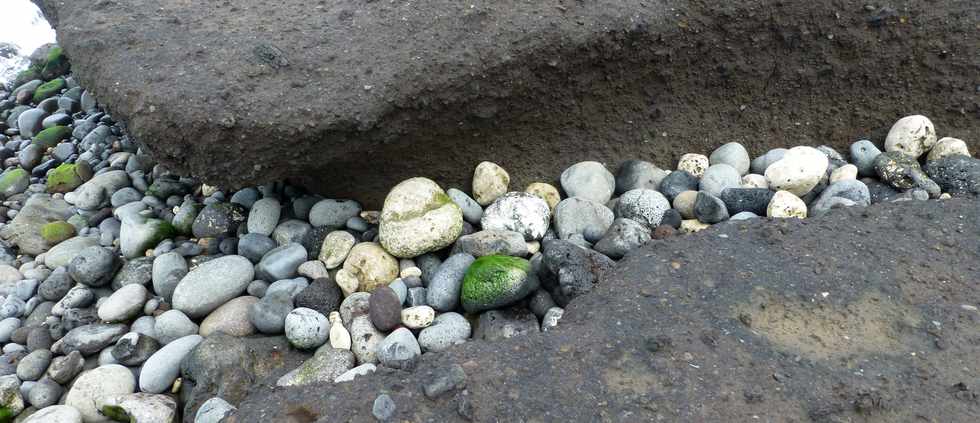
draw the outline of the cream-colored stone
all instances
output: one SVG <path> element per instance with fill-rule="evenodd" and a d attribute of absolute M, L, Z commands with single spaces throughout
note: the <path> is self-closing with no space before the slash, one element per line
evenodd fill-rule
<path fill-rule="evenodd" d="M 302 263 L 298 268 L 296 272 L 300 275 L 310 279 L 327 278 L 329 277 L 329 273 L 322 261 L 318 260 L 313 260 Z"/>
<path fill-rule="evenodd" d="M 683 219 L 694 219 L 694 206 L 698 192 L 696 191 L 690 190 L 679 193 L 674 199 L 672 207 L 677 210 Z"/>
<path fill-rule="evenodd" d="M 532 256 L 540 251 L 541 244 L 540 241 L 534 240 L 536 241 L 532 241 L 526 242 L 527 247 L 529 256 Z"/>
<path fill-rule="evenodd" d="M 356 243 L 355 237 L 347 231 L 335 231 L 328 234 L 323 241 L 318 259 L 323 262 L 327 269 L 334 269 L 341 266 L 352 248 Z"/>
<path fill-rule="evenodd" d="M 783 158 L 770 165 L 765 172 L 765 176 L 769 182 L 770 189 L 778 191 L 785 190 L 797 196 L 803 196 L 812 190 L 824 176 L 829 165 L 829 159 L 825 154 L 814 148 L 806 146 L 797 146 L 787 151 Z"/>
<path fill-rule="evenodd" d="M 556 206 L 561 200 L 560 194 L 557 188 L 550 184 L 539 182 L 533 182 L 525 190 L 525 192 L 535 195 L 545 200 L 552 212 Z"/>
<path fill-rule="evenodd" d="M 742 178 L 741 188 L 768 188 L 768 182 L 765 176 L 757 174 L 746 174 Z"/>
<path fill-rule="evenodd" d="M 354 245 L 344 263 L 343 269 L 355 277 L 358 281 L 358 291 L 371 292 L 379 286 L 386 285 L 398 277 L 398 261 L 377 243 L 369 242 L 365 242 Z"/>
<path fill-rule="evenodd" d="M 846 164 L 836 169 L 832 172 L 829 180 L 831 184 L 839 181 L 848 180 L 853 180 L 857 178 L 858 170 L 856 166 L 852 164 Z"/>
<path fill-rule="evenodd" d="M 329 341 L 332 347 L 339 349 L 350 350 L 352 346 L 352 342 L 350 334 L 344 326 L 339 312 L 335 311 L 330 313 L 328 318 L 330 322 Z"/>
<path fill-rule="evenodd" d="M 949 155 L 964 155 L 972 158 L 967 145 L 964 140 L 950 137 L 941 138 L 930 151 L 927 157 L 927 161 L 932 161 L 937 160 Z"/>
<path fill-rule="evenodd" d="M 480 206 L 486 206 L 508 191 L 510 180 L 509 174 L 500 166 L 491 162 L 485 161 L 478 164 L 475 169 L 473 177 L 472 190 L 474 198 Z"/>
<path fill-rule="evenodd" d="M 428 306 L 423 305 L 423 306 L 410 307 L 402 310 L 401 315 L 401 321 L 408 329 L 419 329 L 427 327 L 433 323 L 435 316 L 435 312 L 433 308 Z"/>
<path fill-rule="evenodd" d="M 686 219 L 681 221 L 680 232 L 683 233 L 694 233 L 706 229 L 712 225 L 704 223 L 696 219 Z"/>
<path fill-rule="evenodd" d="M 136 380 L 132 372 L 124 366 L 116 364 L 107 364 L 82 373 L 75 381 L 65 397 L 64 404 L 75 408 L 80 412 L 85 423 L 101 422 L 106 421 L 105 417 L 99 413 L 95 403 L 101 398 L 116 395 L 129 394 L 135 392 L 136 386 Z"/>
<path fill-rule="evenodd" d="M 256 333 L 256 329 L 248 317 L 250 308 L 259 301 L 259 298 L 252 296 L 242 296 L 233 299 L 220 306 L 209 314 L 201 323 L 199 330 L 200 335 L 206 337 L 217 332 L 222 332 L 231 336 L 240 337 L 248 336 Z"/>
<path fill-rule="evenodd" d="M 391 190 L 385 200 L 380 219 L 379 232 L 380 244 L 391 254 L 400 258 L 409 258 L 441 249 L 453 243 L 462 234 L 463 222 L 462 211 L 435 182 L 425 178 L 417 177 L 402 181 Z"/>
<path fill-rule="evenodd" d="M 908 156 L 917 158 L 934 147 L 937 141 L 936 131 L 934 125 L 927 117 L 920 115 L 912 115 L 901 118 L 892 126 L 887 135 L 884 146 L 886 152 L 895 151 L 899 151 Z"/>
<path fill-rule="evenodd" d="M 413 260 L 409 259 L 399 259 L 399 278 L 416 277 L 421 277 L 421 269 L 417 267 Z"/>
<path fill-rule="evenodd" d="M 807 218 L 807 206 L 803 200 L 790 192 L 786 191 L 777 191 L 773 196 L 767 208 L 767 216 L 773 218 Z"/>
<path fill-rule="evenodd" d="M 683 170 L 699 178 L 704 175 L 704 173 L 709 166 L 709 159 L 706 155 L 692 153 L 688 153 L 681 156 L 677 166 L 677 170 Z"/>
<path fill-rule="evenodd" d="M 340 288 L 344 297 L 347 297 L 358 290 L 359 282 L 356 276 L 350 272 L 344 269 L 340 269 L 335 273 L 334 280 Z"/>

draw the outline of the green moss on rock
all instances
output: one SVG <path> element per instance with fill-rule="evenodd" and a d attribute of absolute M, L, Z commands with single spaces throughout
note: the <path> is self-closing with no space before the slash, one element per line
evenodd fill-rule
<path fill-rule="evenodd" d="M 36 89 L 33 96 L 33 101 L 37 103 L 43 100 L 51 97 L 57 94 L 66 87 L 66 83 L 64 79 L 60 78 L 57 78 L 43 84 Z"/>
<path fill-rule="evenodd" d="M 41 236 L 49 246 L 53 246 L 76 235 L 76 230 L 74 226 L 67 222 L 63 221 L 55 221 L 43 225 L 41 229 Z"/>
<path fill-rule="evenodd" d="M 190 201 L 185 201 L 178 210 L 173 219 L 173 225 L 180 234 L 189 235 L 193 233 L 193 224 L 198 214 L 203 210 L 204 206 L 201 204 Z"/>
<path fill-rule="evenodd" d="M 530 271 L 530 262 L 522 258 L 509 256 L 494 255 L 481 257 L 472 263 L 466 272 L 462 286 L 460 300 L 466 312 L 478 312 L 508 305 L 517 302 L 538 287 L 538 280 Z"/>
<path fill-rule="evenodd" d="M 55 146 L 61 141 L 69 138 L 72 132 L 72 129 L 66 126 L 59 125 L 45 129 L 35 135 L 33 142 L 38 144 L 45 148 L 51 148 Z"/>
<path fill-rule="evenodd" d="M 142 243 L 141 248 L 137 249 L 144 251 L 147 249 L 153 248 L 163 240 L 175 237 L 177 231 L 171 223 L 160 219 L 148 219 L 142 226 L 142 230 L 147 231 Z"/>
<path fill-rule="evenodd" d="M 16 415 L 11 409 L 5 406 L 0 406 L 0 423 L 8 423 L 13 422 Z"/>
<path fill-rule="evenodd" d="M 41 76 L 46 80 L 50 80 L 68 72 L 70 68 L 70 64 L 68 58 L 61 47 L 55 47 L 50 50 L 46 61 L 41 72 Z"/>
<path fill-rule="evenodd" d="M 41 73 L 43 66 L 39 64 L 33 64 L 17 74 L 13 81 L 11 85 L 13 87 L 17 87 L 23 84 L 36 79 L 41 79 Z"/>
<path fill-rule="evenodd" d="M 83 183 L 83 181 L 76 168 L 76 164 L 65 163 L 60 165 L 48 174 L 47 181 L 47 191 L 51 193 L 66 193 L 72 191 Z"/>
<path fill-rule="evenodd" d="M 135 423 L 138 421 L 133 417 L 129 416 L 129 415 L 122 407 L 109 405 L 104 405 L 101 410 L 101 413 L 107 417 L 115 421 L 124 422 Z"/>
<path fill-rule="evenodd" d="M 30 174 L 22 168 L 17 168 L 7 172 L 0 176 L 0 195 L 7 197 L 23 192 L 28 187 L 30 180 Z"/>

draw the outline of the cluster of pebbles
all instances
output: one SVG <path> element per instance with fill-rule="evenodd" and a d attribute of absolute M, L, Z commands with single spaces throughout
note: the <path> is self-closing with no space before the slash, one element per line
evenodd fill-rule
<path fill-rule="evenodd" d="M 980 189 L 980 166 L 961 139 L 939 138 L 929 118 L 913 115 L 898 120 L 884 141 L 884 153 L 867 139 L 852 144 L 848 160 L 832 148 L 803 146 L 772 150 L 752 160 L 743 145 L 728 142 L 709 155 L 685 154 L 672 172 L 640 159 L 624 162 L 613 175 L 602 163 L 587 161 L 567 167 L 556 184 L 534 183 L 520 191 L 513 190 L 506 169 L 487 161 L 476 166 L 469 192 L 440 185 L 422 176 L 406 180 L 391 189 L 380 211 L 366 210 L 355 200 L 326 199 L 279 182 L 228 193 L 155 165 L 69 73 L 60 49 L 52 49 L 35 67 L 38 77 L 0 94 L 0 157 L 4 169 L 0 177 L 0 344 L 0 421 L 75 423 L 105 421 L 172 422 L 180 417 L 181 362 L 209 335 L 221 332 L 231 336 L 284 335 L 295 349 L 310 351 L 308 360 L 276 381 L 280 386 L 351 382 L 382 367 L 413 372 L 423 353 L 441 351 L 472 339 L 492 341 L 556 328 L 569 301 L 590 291 L 618 259 L 647 242 L 735 220 L 818 216 L 839 207 L 977 194 Z M 233 405 L 216 396 L 198 409 L 192 421 L 214 423 L 236 411 Z M 373 407 L 379 419 L 389 418 L 396 404 L 382 394 Z"/>

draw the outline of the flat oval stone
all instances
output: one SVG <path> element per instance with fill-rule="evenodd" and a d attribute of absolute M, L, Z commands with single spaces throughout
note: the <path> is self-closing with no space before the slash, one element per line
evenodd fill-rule
<path fill-rule="evenodd" d="M 204 339 L 198 335 L 189 335 L 169 343 L 152 355 L 144 364 L 140 373 L 139 382 L 140 391 L 151 393 L 162 393 L 169 389 L 179 374 L 181 361 Z"/>
<path fill-rule="evenodd" d="M 372 323 L 380 331 L 387 332 L 396 328 L 401 322 L 401 302 L 394 290 L 387 286 L 383 286 L 373 291 L 369 300 L 369 313 Z"/>
<path fill-rule="evenodd" d="M 427 289 L 427 301 L 428 305 L 439 311 L 449 311 L 455 308 L 459 303 L 459 294 L 465 274 L 468 268 L 475 259 L 472 255 L 462 253 L 451 256 L 441 264 L 430 282 Z"/>
<path fill-rule="evenodd" d="M 148 291 L 142 285 L 136 284 L 131 284 L 122 287 L 106 299 L 98 308 L 98 315 L 101 320 L 110 323 L 123 322 L 137 316 L 142 310 L 148 298 Z"/>
<path fill-rule="evenodd" d="M 256 329 L 249 319 L 249 311 L 252 306 L 259 301 L 259 298 L 252 296 L 242 296 L 233 299 L 222 305 L 209 314 L 201 323 L 199 332 L 201 336 L 206 337 L 216 332 L 222 332 L 231 336 L 242 337 L 254 334 Z"/>
<path fill-rule="evenodd" d="M 204 263 L 188 273 L 179 283 L 173 293 L 173 305 L 174 309 L 180 310 L 190 317 L 195 318 L 203 317 L 221 305 L 244 292 L 254 275 L 252 263 L 247 259 L 241 256 L 224 256 Z"/>
<path fill-rule="evenodd" d="M 63 353 L 69 353 L 73 351 L 77 351 L 86 356 L 94 354 L 117 341 L 120 337 L 126 333 L 127 327 L 123 324 L 89 324 L 70 330 L 61 340 Z"/>

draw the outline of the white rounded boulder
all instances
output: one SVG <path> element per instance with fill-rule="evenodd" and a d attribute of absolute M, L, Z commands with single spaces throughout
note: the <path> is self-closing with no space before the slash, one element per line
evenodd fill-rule
<path fill-rule="evenodd" d="M 900 151 L 905 155 L 910 157 L 917 158 L 931 149 L 937 143 L 937 138 L 935 128 L 933 124 L 927 117 L 920 115 L 911 115 L 899 119 L 890 129 L 885 141 L 885 152 Z"/>
<path fill-rule="evenodd" d="M 825 154 L 814 148 L 806 146 L 800 146 L 792 148 L 786 152 L 783 158 L 771 164 L 765 171 L 765 176 L 769 183 L 770 189 L 777 191 L 787 191 L 796 196 L 801 197 L 809 192 L 818 184 L 825 174 L 829 165 L 829 159 Z"/>
<path fill-rule="evenodd" d="M 484 211 L 481 221 L 481 225 L 484 230 L 501 230 L 517 232 L 523 235 L 526 241 L 541 239 L 547 231 L 551 217 L 551 212 L 548 203 L 539 196 L 523 192 L 510 192 L 500 197 L 495 201 Z"/>
<path fill-rule="evenodd" d="M 292 345 L 300 349 L 313 349 L 319 347 L 327 342 L 329 335 L 329 326 L 327 317 L 320 313 L 312 309 L 300 307 L 293 310 L 286 316 L 284 329 L 286 337 Z"/>
<path fill-rule="evenodd" d="M 426 178 L 416 177 L 404 181 L 395 186 L 386 197 L 380 216 L 379 236 L 381 245 L 391 254 L 400 258 L 409 258 L 441 249 L 453 243 L 462 234 L 463 222 L 462 211 L 434 181 Z"/>
<path fill-rule="evenodd" d="M 936 145 L 931 149 L 927 157 L 927 161 L 931 161 L 938 160 L 946 156 L 953 155 L 963 155 L 968 157 L 972 157 L 970 153 L 967 145 L 963 140 L 950 137 L 945 137 L 937 141 Z"/>
<path fill-rule="evenodd" d="M 774 218 L 788 218 L 793 217 L 802 219 L 807 217 L 807 206 L 803 200 L 788 191 L 776 191 L 767 207 L 767 217 Z"/>
<path fill-rule="evenodd" d="M 107 364 L 82 373 L 75 381 L 65 398 L 65 405 L 73 407 L 79 411 L 84 422 L 103 422 L 106 418 L 100 414 L 96 407 L 96 403 L 102 398 L 117 395 L 134 393 L 136 386 L 135 376 L 127 367 L 116 364 Z"/>

